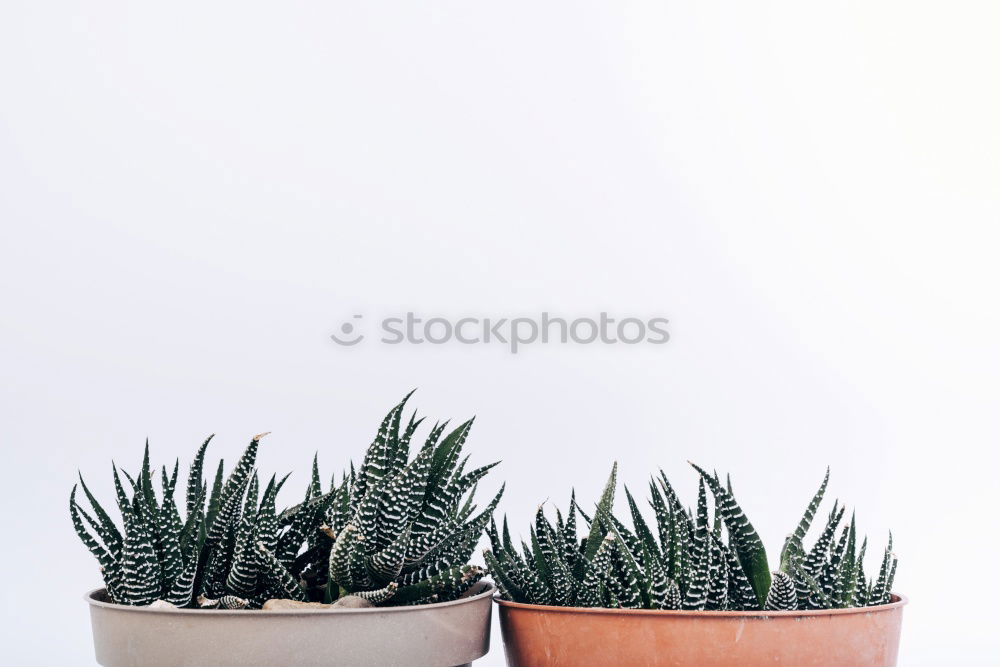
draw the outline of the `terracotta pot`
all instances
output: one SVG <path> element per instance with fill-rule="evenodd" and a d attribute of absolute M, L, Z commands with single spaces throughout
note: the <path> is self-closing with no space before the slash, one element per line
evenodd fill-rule
<path fill-rule="evenodd" d="M 163 610 L 107 603 L 103 588 L 88 594 L 97 662 L 107 667 L 130 667 L 288 665 L 302 666 L 339 664 L 358 665 L 442 666 L 467 664 L 485 655 L 489 648 L 492 597 L 496 587 L 483 581 L 460 600 L 419 606 L 326 610 L 237 611 L 174 609 Z"/>
<path fill-rule="evenodd" d="M 904 597 L 894 595 L 890 604 L 869 608 L 779 612 L 705 612 L 566 608 L 515 603 L 498 600 L 501 627 L 507 662 L 511 667 L 585 665 L 703 667 L 750 667 L 765 665 L 852 667 L 892 667 L 897 660 Z"/>

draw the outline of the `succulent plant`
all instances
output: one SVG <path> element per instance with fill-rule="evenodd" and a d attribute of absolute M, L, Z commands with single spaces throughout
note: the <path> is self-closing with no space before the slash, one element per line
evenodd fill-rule
<path fill-rule="evenodd" d="M 414 413 L 404 425 L 402 419 L 409 394 L 386 415 L 357 472 L 352 468 L 340 486 L 327 494 L 334 499 L 326 508 L 319 535 L 307 553 L 303 577 L 312 598 L 331 600 L 345 594 L 357 595 L 381 605 L 417 604 L 456 598 L 485 575 L 482 567 L 467 564 L 504 491 L 502 486 L 485 508 L 477 513 L 474 497 L 478 483 L 496 463 L 466 471 L 467 457 L 462 457 L 462 449 L 474 420 L 463 423 L 445 435 L 447 423 L 435 425 L 411 460 L 409 446 L 422 421 Z"/>
<path fill-rule="evenodd" d="M 655 519 L 655 535 L 629 490 L 625 490 L 632 528 L 628 527 L 612 513 L 617 482 L 616 463 L 591 518 L 581 509 L 573 493 L 565 518 L 557 508 L 554 525 L 539 506 L 528 540 L 518 547 L 512 541 L 505 517 L 500 530 L 494 521 L 489 527 L 490 549 L 483 551 L 487 566 L 504 599 L 531 604 L 590 607 L 704 610 L 793 610 L 871 606 L 888 603 L 896 566 L 890 537 L 877 578 L 867 580 L 863 567 L 867 541 L 858 546 L 854 518 L 837 533 L 845 508 L 835 505 L 814 545 L 808 551 L 803 543 L 827 487 L 829 471 L 796 527 L 783 546 L 779 569 L 772 574 L 762 541 L 734 497 L 731 484 L 693 464 L 700 478 L 696 512 L 685 509 L 663 471 L 649 483 L 649 500 Z M 577 514 L 588 524 L 587 535 L 577 538 Z"/>
<path fill-rule="evenodd" d="M 113 465 L 113 476 L 122 526 L 120 530 L 80 477 L 79 484 L 92 508 L 93 518 L 76 500 L 77 485 L 70 494 L 70 513 L 77 533 L 100 564 L 109 597 L 114 603 L 144 606 L 161 599 L 180 607 L 195 606 L 233 608 L 258 607 L 269 597 L 304 597 L 291 570 L 305 535 L 293 520 L 307 514 L 309 507 L 296 508 L 280 526 L 275 507 L 276 498 L 287 477 L 278 481 L 273 475 L 261 494 L 255 464 L 260 437 L 255 435 L 228 477 L 224 477 L 224 462 L 220 460 L 210 492 L 202 478 L 205 456 L 211 437 L 204 441 L 190 466 L 186 491 L 186 517 L 182 520 L 175 498 L 178 474 L 177 461 L 169 475 L 166 466 L 161 469 L 159 498 L 155 492 L 147 442 L 139 473 L 134 477 Z"/>
<path fill-rule="evenodd" d="M 148 605 L 160 599 L 180 607 L 225 608 L 260 608 L 269 598 L 327 602 L 349 593 L 377 605 L 415 604 L 455 598 L 483 577 L 484 569 L 467 563 L 503 492 L 503 487 L 478 514 L 473 500 L 478 483 L 496 463 L 468 471 L 461 451 L 472 424 L 471 419 L 445 435 L 446 424 L 435 425 L 413 460 L 409 459 L 410 441 L 422 421 L 412 416 L 404 428 L 400 421 L 409 395 L 387 414 L 358 471 L 353 466 L 323 492 L 317 457 L 313 458 L 312 475 L 303 502 L 279 513 L 275 501 L 287 478 L 271 478 L 261 493 L 255 462 L 260 436 L 254 437 L 227 478 L 221 460 L 210 489 L 202 478 L 208 439 L 201 445 L 190 467 L 186 491 L 186 517 L 182 519 L 175 500 L 179 465 L 162 469 L 159 498 L 154 488 L 147 444 L 139 473 L 134 477 L 112 465 L 122 528 L 118 527 L 81 479 L 70 494 L 70 511 L 76 532 L 100 564 L 109 599 L 123 605 Z M 76 500 L 79 485 L 93 509 L 88 513 Z"/>

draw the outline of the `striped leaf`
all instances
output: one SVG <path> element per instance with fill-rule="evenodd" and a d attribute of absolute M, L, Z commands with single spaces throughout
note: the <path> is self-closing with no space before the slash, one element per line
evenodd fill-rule
<path fill-rule="evenodd" d="M 771 588 L 768 593 L 764 607 L 766 610 L 779 611 L 791 611 L 797 609 L 797 597 L 795 584 L 790 576 L 786 572 L 778 571 L 773 573 Z"/>
<path fill-rule="evenodd" d="M 826 473 L 818 490 L 811 500 L 798 524 L 793 532 L 787 539 L 782 549 L 781 556 L 781 571 L 786 572 L 791 558 L 795 552 L 804 551 L 803 541 L 811 525 L 817 510 L 821 503 L 826 490 L 831 470 L 827 467 Z"/>
<path fill-rule="evenodd" d="M 698 466 L 691 463 L 719 501 L 719 508 L 728 530 L 735 540 L 735 546 L 742 567 L 761 605 L 765 603 L 770 586 L 771 577 L 765 549 L 759 536 L 746 516 L 727 488 L 723 487 L 715 477 L 710 475 Z"/>

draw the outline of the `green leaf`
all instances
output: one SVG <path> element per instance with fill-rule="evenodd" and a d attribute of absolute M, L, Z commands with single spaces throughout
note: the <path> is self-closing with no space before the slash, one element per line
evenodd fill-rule
<path fill-rule="evenodd" d="M 215 517 L 222 505 L 223 486 L 224 460 L 219 460 L 210 495 L 208 497 L 208 506 L 205 524 L 210 527 L 214 522 Z"/>
<path fill-rule="evenodd" d="M 401 402 L 391 409 L 384 419 L 372 443 L 367 450 L 360 469 L 355 487 L 356 497 L 352 499 L 352 506 L 356 506 L 360 501 L 376 483 L 381 482 L 387 474 L 395 455 L 395 446 L 401 415 L 406 403 L 415 389 L 405 396 Z"/>
<path fill-rule="evenodd" d="M 354 595 L 370 602 L 374 605 L 378 605 L 391 599 L 394 595 L 399 585 L 394 582 L 390 582 L 384 587 L 376 590 L 355 592 Z"/>
<path fill-rule="evenodd" d="M 88 518 L 88 522 L 93 526 L 93 520 L 80 508 L 75 499 L 77 486 L 74 484 L 70 497 L 70 508 L 71 518 L 75 529 L 79 537 L 86 547 L 99 562 L 100 566 L 105 569 L 115 566 L 115 560 L 103 545 L 102 545 L 88 532 L 81 519 L 81 515 Z"/>
<path fill-rule="evenodd" d="M 710 533 L 707 525 L 708 521 L 707 500 L 704 480 L 699 480 L 699 488 L 695 528 L 694 551 L 691 560 L 691 569 L 687 577 L 688 583 L 686 594 L 683 603 L 683 608 L 690 610 L 704 610 L 707 604 L 710 581 L 711 557 L 712 551 L 709 545 Z"/>
<path fill-rule="evenodd" d="M 728 489 L 723 487 L 716 478 L 692 463 L 715 497 L 720 500 L 719 507 L 728 530 L 733 537 L 741 565 L 762 607 L 765 603 L 770 588 L 771 576 L 765 549 L 758 534 Z"/>
<path fill-rule="evenodd" d="M 306 597 L 304 592 L 290 572 L 280 563 L 273 553 L 263 543 L 258 542 L 256 546 L 259 555 L 263 573 L 282 594 L 288 599 L 305 601 Z"/>
<path fill-rule="evenodd" d="M 797 601 L 795 584 L 790 576 L 784 572 L 779 571 L 774 573 L 772 583 L 765 604 L 765 609 L 770 610 L 789 611 L 797 609 Z"/>
<path fill-rule="evenodd" d="M 254 436 L 244 451 L 233 470 L 227 479 L 221 493 L 221 501 L 223 505 L 232 495 L 242 495 L 245 489 L 251 473 L 254 469 L 260 439 L 269 434 L 263 433 Z"/>
<path fill-rule="evenodd" d="M 309 488 L 309 498 L 321 496 L 322 494 L 322 486 L 320 478 L 318 463 L 318 451 L 314 455 L 312 466 L 312 471 L 311 482 Z"/>
<path fill-rule="evenodd" d="M 789 561 L 795 552 L 804 550 L 803 541 L 810 527 L 816 512 L 822 501 L 829 480 L 830 470 L 828 466 L 825 476 L 818 490 L 808 505 L 796 528 L 786 541 L 781 552 L 780 571 L 788 572 Z"/>
<path fill-rule="evenodd" d="M 617 547 L 615 553 L 616 559 L 622 566 L 622 575 L 621 580 L 627 593 L 627 599 L 621 601 L 626 608 L 650 608 L 651 602 L 648 595 L 648 591 L 644 585 L 640 585 L 646 578 L 641 568 L 620 533 L 616 530 L 611 533 L 615 536 Z"/>
<path fill-rule="evenodd" d="M 156 508 L 157 504 L 152 485 L 150 460 L 149 451 L 149 443 L 147 438 L 145 445 L 144 454 L 139 477 L 139 488 L 143 494 L 147 506 L 152 509 Z"/>
<path fill-rule="evenodd" d="M 606 483 L 597 506 L 597 513 L 610 515 L 612 511 L 617 480 L 617 462 L 614 462 L 610 476 Z M 604 534 L 597 516 L 595 516 L 595 520 L 591 522 L 590 529 L 587 540 L 587 546 L 584 553 L 584 560 L 588 562 L 592 561 L 601 545 Z"/>
<path fill-rule="evenodd" d="M 464 444 L 475 420 L 475 416 L 460 425 L 453 430 L 435 447 L 429 481 L 430 487 L 436 487 L 441 485 L 445 479 L 449 478 L 458 460 Z"/>
<path fill-rule="evenodd" d="M 78 473 L 80 485 L 92 508 L 100 524 L 100 530 L 96 529 L 100 538 L 105 544 L 112 554 L 116 553 L 120 550 L 123 539 L 121 534 L 114 522 L 93 495 L 82 478 L 82 474 Z"/>
<path fill-rule="evenodd" d="M 435 576 L 417 583 L 401 587 L 397 590 L 392 599 L 393 604 L 400 604 L 425 599 L 435 595 L 445 594 L 457 588 L 475 583 L 485 574 L 482 568 L 472 565 L 465 565 L 452 568 Z"/>
<path fill-rule="evenodd" d="M 892 581 L 895 573 L 895 568 L 894 559 L 892 555 L 892 536 L 890 533 L 888 543 L 885 549 L 878 577 L 873 587 L 871 595 L 868 601 L 868 606 L 872 606 L 885 604 L 889 601 Z"/>
<path fill-rule="evenodd" d="M 160 598 L 161 582 L 160 569 L 155 548 L 144 523 L 139 516 L 133 516 L 127 523 L 122 558 L 123 590 L 127 604 L 136 605 L 148 605 Z"/>
<path fill-rule="evenodd" d="M 171 584 L 164 598 L 166 601 L 179 607 L 186 607 L 191 605 L 193 596 L 194 586 L 198 564 L 198 558 L 191 557 L 187 562 Z"/>
<path fill-rule="evenodd" d="M 484 549 L 483 554 L 484 560 L 487 566 L 487 570 L 497 586 L 503 599 L 520 602 L 526 602 L 522 589 L 516 582 L 514 574 L 515 565 L 508 563 L 502 563 L 490 549 Z"/>
<path fill-rule="evenodd" d="M 348 523 L 338 535 L 331 549 L 329 560 L 329 573 L 330 579 L 349 591 L 354 585 L 351 569 L 351 559 L 353 551 L 359 543 L 360 532 L 354 523 Z"/>
<path fill-rule="evenodd" d="M 823 532 L 819 537 L 803 563 L 805 570 L 814 577 L 818 576 L 819 572 L 826 557 L 829 552 L 830 546 L 834 538 L 836 529 L 840 522 L 845 510 L 842 506 L 839 509 L 836 502 L 832 509 Z"/>
<path fill-rule="evenodd" d="M 410 537 L 410 529 L 407 525 L 402 532 L 398 534 L 392 542 L 368 559 L 368 569 L 377 581 L 389 582 L 399 576 L 404 565 L 406 547 Z"/>
<path fill-rule="evenodd" d="M 431 450 L 422 450 L 414 459 L 392 478 L 385 490 L 378 498 L 374 536 L 376 548 L 381 549 L 391 543 L 404 531 L 408 533 L 411 529 L 410 524 L 422 505 L 427 480 L 431 464 Z"/>
<path fill-rule="evenodd" d="M 205 440 L 199 448 L 189 468 L 186 498 L 186 513 L 189 518 L 193 513 L 202 511 L 202 507 L 201 503 L 204 503 L 204 497 L 199 501 L 199 496 L 203 495 L 203 484 L 202 475 L 206 450 L 208 445 L 215 435 L 213 433 Z"/>
<path fill-rule="evenodd" d="M 624 488 L 636 536 L 644 549 L 648 550 L 650 554 L 660 555 L 660 551 L 659 547 L 648 525 L 642 516 L 637 504 L 634 499 L 627 486 Z"/>
<path fill-rule="evenodd" d="M 595 607 L 601 604 L 602 583 L 607 580 L 611 564 L 612 553 L 616 540 L 615 535 L 609 533 L 598 540 L 597 547 L 593 558 L 587 560 L 587 565 L 580 593 L 580 604 L 584 606 Z"/>

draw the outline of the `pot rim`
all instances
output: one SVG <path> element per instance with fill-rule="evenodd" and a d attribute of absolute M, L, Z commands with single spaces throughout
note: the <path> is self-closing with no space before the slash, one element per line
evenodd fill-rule
<path fill-rule="evenodd" d="M 487 597 L 492 597 L 497 591 L 496 587 L 491 581 L 483 581 L 484 587 L 479 593 L 468 594 L 455 600 L 417 605 L 390 607 L 346 608 L 329 609 L 323 608 L 286 609 L 278 610 L 231 610 L 215 609 L 159 608 L 153 609 L 149 607 L 124 605 L 108 602 L 98 599 L 97 595 L 106 594 L 106 587 L 98 588 L 88 592 L 84 596 L 85 601 L 92 607 L 118 611 L 148 614 L 177 615 L 206 615 L 210 616 L 237 615 L 247 618 L 300 615 L 339 614 L 398 613 L 415 612 L 473 603 Z"/>
<path fill-rule="evenodd" d="M 521 610 L 537 611 L 551 613 L 570 613 L 608 615 L 660 616 L 670 617 L 751 618 L 822 616 L 877 613 L 903 607 L 909 602 L 907 597 L 897 593 L 891 593 L 891 603 L 876 606 L 813 610 L 774 611 L 758 610 L 734 611 L 659 610 L 643 609 L 616 609 L 596 607 L 567 607 L 521 603 L 500 599 L 499 593 L 492 598 L 498 606 Z"/>

